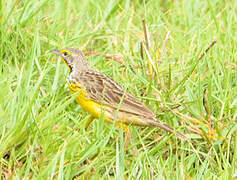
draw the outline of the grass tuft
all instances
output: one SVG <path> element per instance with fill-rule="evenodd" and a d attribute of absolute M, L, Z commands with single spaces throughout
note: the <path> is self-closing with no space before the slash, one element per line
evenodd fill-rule
<path fill-rule="evenodd" d="M 0 179 L 57 179 L 89 178 L 100 179 L 192 179 L 233 179 L 237 177 L 237 133 L 237 100 L 236 27 L 236 1 L 199 1 L 189 0 L 175 1 L 137 1 L 78 1 L 74 0 L 48 1 L 28 0 L 24 1 L 10 0 L 0 2 L 0 157 Z M 67 85 L 68 69 L 49 50 L 63 47 L 77 47 L 87 53 L 87 59 L 92 66 L 113 78 L 150 108 L 157 116 L 159 120 L 165 122 L 190 137 L 192 146 L 188 143 L 182 142 L 173 135 L 156 128 L 129 127 L 133 143 L 126 144 L 124 134 L 121 129 L 103 122 L 103 118 L 93 122 L 85 132 L 84 124 L 89 117 L 75 102 L 75 95 L 71 94 Z M 214 39 L 218 41 L 201 60 L 197 59 Z M 148 49 L 145 44 L 149 43 Z"/>

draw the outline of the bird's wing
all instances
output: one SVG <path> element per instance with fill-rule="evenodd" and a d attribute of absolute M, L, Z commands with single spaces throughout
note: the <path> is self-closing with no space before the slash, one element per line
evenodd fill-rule
<path fill-rule="evenodd" d="M 87 92 L 87 96 L 91 99 L 102 104 L 107 105 L 120 110 L 121 111 L 127 112 L 136 115 L 145 117 L 150 119 L 154 119 L 155 116 L 152 111 L 149 110 L 145 105 L 130 94 L 124 90 L 121 86 L 112 79 L 105 75 L 99 72 L 90 70 L 91 71 L 86 71 L 80 74 L 77 78 L 77 82 L 80 82 L 86 90 Z"/>

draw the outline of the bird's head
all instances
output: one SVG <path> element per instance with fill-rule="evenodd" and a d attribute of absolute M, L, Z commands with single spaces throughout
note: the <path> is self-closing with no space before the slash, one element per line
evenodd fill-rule
<path fill-rule="evenodd" d="M 67 66 L 69 70 L 69 72 L 71 72 L 75 70 L 79 70 L 79 71 L 84 68 L 88 68 L 89 67 L 86 59 L 84 55 L 79 49 L 71 48 L 63 48 L 65 49 L 54 50 L 50 51 L 57 55 L 61 56 L 61 57 L 63 61 Z"/>

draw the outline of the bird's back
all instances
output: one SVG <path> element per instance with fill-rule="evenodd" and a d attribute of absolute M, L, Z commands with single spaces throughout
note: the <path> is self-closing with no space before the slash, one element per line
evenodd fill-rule
<path fill-rule="evenodd" d="M 155 115 L 141 102 L 129 93 L 111 78 L 97 71 L 91 69 L 87 69 L 89 70 L 79 73 L 70 79 L 73 79 L 73 82 L 78 82 L 78 85 L 86 91 L 86 98 L 104 106 L 106 106 L 114 109 L 120 112 L 121 112 L 135 116 L 137 116 L 141 117 L 145 119 L 154 119 Z"/>

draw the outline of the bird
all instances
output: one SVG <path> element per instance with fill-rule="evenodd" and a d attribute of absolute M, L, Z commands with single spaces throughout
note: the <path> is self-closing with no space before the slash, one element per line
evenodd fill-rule
<path fill-rule="evenodd" d="M 90 67 L 86 58 L 83 52 L 76 48 L 65 48 L 61 49 L 55 49 L 51 51 L 53 53 L 61 57 L 62 60 L 66 65 L 68 67 L 69 73 L 68 81 L 69 87 L 73 93 L 79 93 L 76 97 L 76 102 L 87 112 L 91 115 L 87 121 L 85 125 L 86 130 L 91 123 L 94 119 L 97 119 L 103 116 L 104 120 L 110 123 L 115 123 L 117 126 L 122 125 L 123 129 L 126 130 L 128 125 L 158 127 L 164 130 L 174 134 L 182 140 L 187 140 L 187 138 L 183 133 L 177 132 L 170 126 L 162 122 L 157 120 L 156 115 L 140 101 L 131 94 L 126 90 L 118 83 L 114 80 L 108 76 Z"/>

